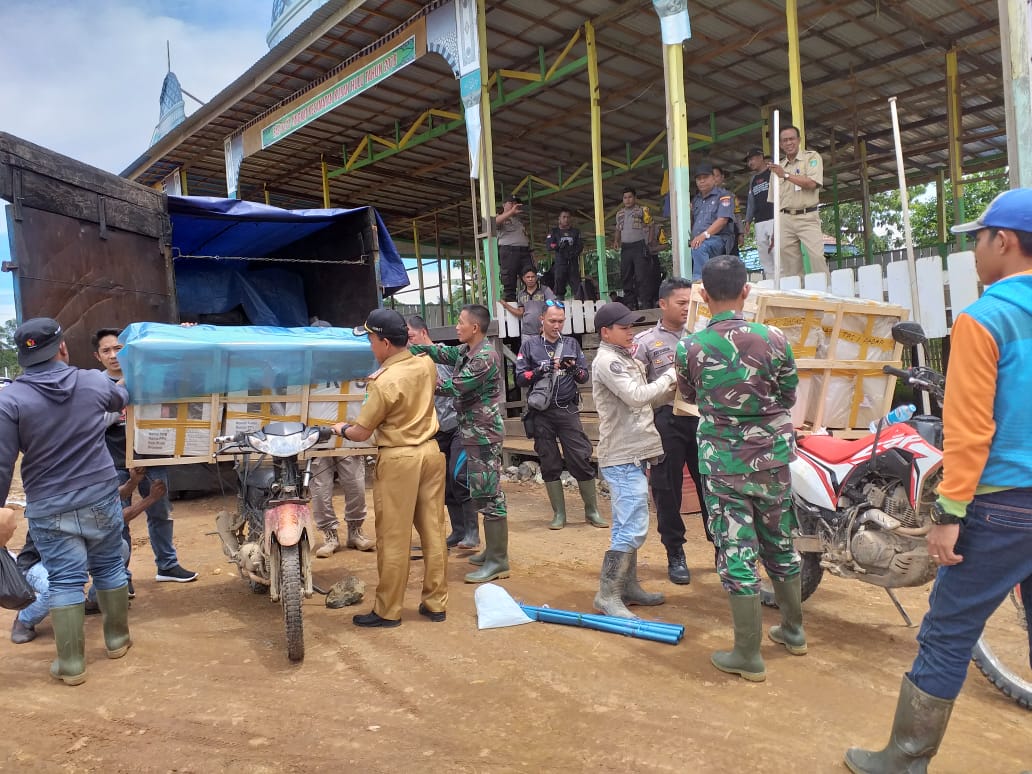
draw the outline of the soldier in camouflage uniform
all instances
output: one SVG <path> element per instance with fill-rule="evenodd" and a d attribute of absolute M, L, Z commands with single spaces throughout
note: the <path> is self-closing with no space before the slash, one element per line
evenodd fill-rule
<path fill-rule="evenodd" d="M 755 681 L 765 680 L 765 668 L 760 652 L 762 625 L 757 558 L 761 559 L 772 580 L 783 621 L 769 631 L 770 638 L 798 656 L 807 652 L 801 612 L 800 558 L 792 543 L 791 530 L 797 524 L 791 500 L 790 464 L 795 455 L 790 410 L 795 401 L 798 376 L 790 346 L 781 330 L 745 320 L 742 312 L 749 289 L 745 265 L 735 256 L 716 256 L 702 268 L 703 296 L 714 316 L 706 329 L 684 338 L 678 345 L 676 364 L 679 388 L 685 400 L 697 404 L 701 415 L 698 432 L 700 472 L 705 476 L 711 530 L 718 552 L 717 569 L 724 587 L 729 594 L 735 632 L 734 650 L 715 652 L 710 660 L 719 669 Z"/>
<path fill-rule="evenodd" d="M 471 563 L 481 565 L 480 569 L 464 576 L 467 583 L 478 583 L 509 577 L 507 513 L 504 494 L 500 491 L 501 453 L 504 429 L 500 408 L 503 372 L 499 356 L 485 335 L 490 322 L 490 313 L 485 306 L 473 304 L 462 307 L 456 329 L 461 346 L 431 345 L 412 345 L 409 350 L 415 354 L 427 354 L 437 363 L 453 367 L 452 378 L 439 382 L 437 389 L 439 395 L 452 396 L 459 419 L 458 430 L 466 457 L 467 484 L 471 500 L 477 505 L 470 512 L 473 520 L 484 513 L 485 551 L 470 558 Z"/>

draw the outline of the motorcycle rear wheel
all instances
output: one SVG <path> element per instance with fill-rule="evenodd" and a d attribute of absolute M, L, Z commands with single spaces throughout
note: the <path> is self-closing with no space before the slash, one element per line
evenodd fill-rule
<path fill-rule="evenodd" d="M 305 653 L 302 612 L 302 602 L 303 598 L 299 546 L 280 546 L 280 594 L 284 615 L 288 658 L 295 663 L 303 660 Z"/>
<path fill-rule="evenodd" d="M 1032 657 L 1029 653 L 1029 619 L 1019 592 L 1016 587 L 988 621 L 982 636 L 973 648 L 972 659 L 981 672 L 993 685 L 1023 708 L 1032 710 Z"/>

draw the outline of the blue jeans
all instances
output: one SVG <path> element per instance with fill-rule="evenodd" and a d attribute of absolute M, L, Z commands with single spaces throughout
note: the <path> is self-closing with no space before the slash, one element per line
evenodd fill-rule
<path fill-rule="evenodd" d="M 156 564 L 159 572 L 171 569 L 179 563 L 173 543 L 173 522 L 171 514 L 171 504 L 167 494 L 147 509 L 146 514 L 149 537 Z M 152 481 L 163 481 L 168 488 L 167 472 L 164 467 L 148 467 L 146 477 L 139 483 L 139 492 L 144 497 L 149 495 Z M 129 470 L 118 469 L 120 484 L 124 484 L 130 477 Z M 122 536 L 131 547 L 132 543 L 128 522 L 124 527 Z M 128 506 L 132 500 L 122 500 L 122 506 Z"/>
<path fill-rule="evenodd" d="M 45 618 L 49 611 L 49 576 L 42 562 L 38 562 L 25 573 L 25 579 L 36 593 L 36 599 L 32 604 L 18 612 L 17 617 L 22 624 L 29 627 L 34 627 Z"/>
<path fill-rule="evenodd" d="M 643 546 L 648 530 L 649 517 L 648 500 L 648 482 L 645 472 L 644 464 L 623 464 L 603 467 L 599 470 L 610 489 L 612 512 L 612 521 L 610 550 L 628 553 Z"/>
<path fill-rule="evenodd" d="M 958 695 L 965 679 L 973 647 L 982 633 L 986 622 L 1016 585 L 1023 584 L 1023 591 L 1032 587 L 1032 490 L 1024 489 L 977 496 L 968 508 L 955 550 L 964 560 L 959 564 L 940 568 L 930 594 L 930 608 L 923 621 L 918 636 L 919 652 L 909 674 L 911 681 L 924 692 L 950 701 Z"/>
<path fill-rule="evenodd" d="M 25 626 L 34 627 L 45 618 L 49 611 L 49 575 L 42 562 L 38 562 L 25 573 L 26 580 L 36 593 L 36 600 L 29 606 L 19 611 L 18 618 Z M 121 554 L 124 562 L 128 562 L 129 556 L 129 544 L 123 539 L 121 545 Z M 89 601 L 96 601 L 96 587 L 91 585 L 86 595 Z M 129 576 L 127 567 L 127 577 Z"/>
<path fill-rule="evenodd" d="M 84 602 L 83 588 L 91 574 L 98 589 L 107 590 L 119 588 L 128 583 L 122 553 L 121 533 L 123 525 L 122 511 L 117 492 L 113 490 L 110 495 L 91 505 L 69 511 L 42 515 L 28 518 L 30 532 L 49 576 L 50 592 L 50 608 L 70 606 Z"/>
<path fill-rule="evenodd" d="M 704 241 L 699 248 L 694 248 L 691 250 L 693 274 L 693 280 L 700 280 L 703 267 L 710 258 L 717 256 L 723 255 L 727 253 L 727 246 L 726 237 L 722 235 L 714 235 Z"/>

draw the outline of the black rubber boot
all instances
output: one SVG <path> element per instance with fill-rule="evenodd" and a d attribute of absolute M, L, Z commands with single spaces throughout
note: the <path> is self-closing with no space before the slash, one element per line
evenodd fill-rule
<path fill-rule="evenodd" d="M 927 771 L 928 762 L 937 752 L 947 727 L 955 701 L 935 697 L 922 691 L 904 674 L 889 742 L 884 749 L 876 752 L 858 748 L 850 748 L 845 755 L 846 766 L 856 774 L 922 774 Z"/>
<path fill-rule="evenodd" d="M 112 659 L 120 658 L 125 655 L 132 643 L 128 625 L 128 614 L 129 602 L 127 585 L 113 590 L 97 590 L 97 598 L 103 617 L 103 631 L 108 657 Z"/>
<path fill-rule="evenodd" d="M 464 579 L 466 583 L 482 583 L 497 579 L 509 578 L 510 572 L 507 549 L 508 545 L 508 521 L 506 517 L 501 519 L 484 519 L 485 540 L 486 548 L 484 552 L 484 559 L 480 569 L 467 574 Z"/>
<path fill-rule="evenodd" d="M 549 525 L 549 529 L 556 530 L 564 528 L 566 524 L 566 509 L 564 489 L 563 484 L 561 480 L 545 482 L 545 486 L 553 513 L 553 519 Z"/>
<path fill-rule="evenodd" d="M 634 557 L 633 553 L 609 550 L 605 554 L 600 576 L 599 590 L 594 599 L 594 608 L 605 615 L 623 618 L 638 618 L 627 607 L 623 600 L 623 596 Z"/>
<path fill-rule="evenodd" d="M 50 670 L 51 675 L 69 685 L 79 685 L 86 681 L 84 625 L 85 617 L 84 602 L 74 605 L 51 608 L 50 611 L 57 649 L 57 658 L 52 664 Z"/>
<path fill-rule="evenodd" d="M 682 545 L 675 548 L 667 548 L 668 570 L 668 577 L 671 582 L 678 585 L 688 585 L 691 581 L 691 575 L 690 571 L 687 567 L 685 554 Z"/>
<path fill-rule="evenodd" d="M 446 538 L 446 544 L 448 548 L 456 547 L 466 535 L 465 517 L 461 505 L 446 505 L 452 529 L 450 533 Z"/>
<path fill-rule="evenodd" d="M 632 557 L 629 570 L 622 594 L 622 599 L 625 605 L 657 606 L 665 603 L 665 596 L 661 593 L 651 593 L 644 590 L 639 583 L 637 575 L 637 561 L 638 551 L 631 552 Z"/>
<path fill-rule="evenodd" d="M 776 601 L 781 614 L 781 624 L 771 627 L 768 633 L 769 638 L 774 642 L 784 645 L 790 654 L 801 656 L 807 654 L 807 644 L 802 623 L 801 576 L 797 575 L 787 580 L 772 579 L 773 588 Z"/>
<path fill-rule="evenodd" d="M 739 675 L 748 681 L 761 682 L 765 680 L 765 666 L 760 653 L 760 647 L 762 635 L 762 610 L 759 595 L 742 595 L 730 594 L 729 598 L 734 626 L 734 650 L 714 652 L 710 662 L 721 671 Z"/>

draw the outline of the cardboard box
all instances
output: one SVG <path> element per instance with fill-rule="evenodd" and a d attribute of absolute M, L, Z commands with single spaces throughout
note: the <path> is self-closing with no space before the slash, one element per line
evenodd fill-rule
<path fill-rule="evenodd" d="M 132 428 L 133 454 L 152 457 L 209 457 L 212 451 L 212 438 L 219 428 L 219 415 L 212 421 L 212 401 L 210 397 L 134 406 L 127 413 L 127 431 Z"/>

